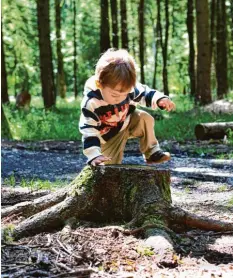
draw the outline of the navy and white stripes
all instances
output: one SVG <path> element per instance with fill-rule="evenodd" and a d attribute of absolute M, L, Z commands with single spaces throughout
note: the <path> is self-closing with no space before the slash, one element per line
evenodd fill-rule
<path fill-rule="evenodd" d="M 86 81 L 84 89 L 84 96 L 81 105 L 81 113 L 79 125 L 79 129 L 82 134 L 83 148 L 83 152 L 87 157 L 89 162 L 101 154 L 101 144 L 104 144 L 113 137 L 128 126 L 130 120 L 130 116 L 136 108 L 136 104 L 140 104 L 142 106 L 152 107 L 154 110 L 157 106 L 157 102 L 162 98 L 166 97 L 163 93 L 149 88 L 148 86 L 137 83 L 135 88 L 131 91 L 123 102 L 113 105 L 111 105 L 104 101 L 100 90 L 96 87 L 94 75 Z"/>

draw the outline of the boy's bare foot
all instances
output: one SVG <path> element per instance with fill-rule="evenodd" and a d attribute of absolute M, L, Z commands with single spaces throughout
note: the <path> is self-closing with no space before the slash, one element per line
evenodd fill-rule
<path fill-rule="evenodd" d="M 154 153 L 147 159 L 146 158 L 146 163 L 149 164 L 157 164 L 165 162 L 170 160 L 171 158 L 171 156 L 169 152 L 164 152 L 161 150 L 158 151 Z"/>

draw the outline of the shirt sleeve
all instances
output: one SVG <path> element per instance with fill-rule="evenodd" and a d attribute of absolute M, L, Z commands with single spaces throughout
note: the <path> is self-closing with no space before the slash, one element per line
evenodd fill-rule
<path fill-rule="evenodd" d="M 170 98 L 157 90 L 149 88 L 148 86 L 140 83 L 137 83 L 135 88 L 134 89 L 134 90 L 130 95 L 131 100 L 135 102 L 140 104 L 141 106 L 150 107 L 155 110 L 158 106 L 161 109 L 158 105 L 158 101 L 163 98 Z"/>
<path fill-rule="evenodd" d="M 101 155 L 102 155 L 101 150 L 100 144 L 101 140 L 100 131 L 99 129 L 100 121 L 98 117 L 94 112 L 94 106 L 91 100 L 84 98 L 81 104 L 81 114 L 79 124 L 79 131 L 81 132 L 82 136 L 83 148 L 83 152 L 84 154 L 88 159 L 87 163 L 89 163 L 95 158 Z"/>

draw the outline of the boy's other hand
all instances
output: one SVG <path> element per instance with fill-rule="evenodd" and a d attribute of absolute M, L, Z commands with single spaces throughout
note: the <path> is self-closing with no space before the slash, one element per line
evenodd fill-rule
<path fill-rule="evenodd" d="M 110 157 L 106 157 L 101 155 L 102 156 L 99 156 L 92 160 L 91 165 L 94 166 L 100 165 L 104 165 L 105 160 L 106 161 L 110 161 L 111 159 Z"/>
<path fill-rule="evenodd" d="M 169 112 L 175 109 L 175 103 L 170 100 L 171 99 L 166 98 L 162 98 L 160 101 L 159 99 L 158 106 L 163 108 L 167 111 Z"/>

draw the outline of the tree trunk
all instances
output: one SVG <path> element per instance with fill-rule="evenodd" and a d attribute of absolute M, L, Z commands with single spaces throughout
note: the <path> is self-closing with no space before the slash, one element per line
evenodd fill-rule
<path fill-rule="evenodd" d="M 73 0 L 73 38 L 74 54 L 73 52 L 74 59 L 73 63 L 74 81 L 74 91 L 75 99 L 78 95 L 77 76 L 77 44 L 76 27 L 76 18 L 77 14 L 76 9 L 76 2 L 77 1 Z"/>
<path fill-rule="evenodd" d="M 217 0 L 217 41 L 216 45 L 217 51 L 216 69 L 217 83 L 217 93 L 218 99 L 223 99 L 227 94 L 228 89 L 227 70 L 227 48 L 226 41 L 227 43 L 226 11 L 225 0 Z"/>
<path fill-rule="evenodd" d="M 211 0 L 211 22 L 210 33 L 211 31 L 210 36 L 210 59 L 212 62 L 212 58 L 214 53 L 215 41 L 214 41 L 216 37 L 216 0 Z"/>
<path fill-rule="evenodd" d="M 196 101 L 199 101 L 202 106 L 209 103 L 212 101 L 210 83 L 210 49 L 209 26 L 209 15 L 208 0 L 196 0 L 196 19 L 197 41 L 197 95 L 196 93 L 197 98 Z"/>
<path fill-rule="evenodd" d="M 233 133 L 233 122 L 218 122 L 214 123 L 204 123 L 196 125 L 195 130 L 195 134 L 197 139 L 200 140 L 219 139 L 223 139 L 231 130 Z"/>
<path fill-rule="evenodd" d="M 231 32 L 232 42 L 233 40 L 233 0 L 231 0 L 230 3 L 230 8 L 231 22 Z"/>
<path fill-rule="evenodd" d="M 122 48 L 127 49 L 128 49 L 128 36 L 127 15 L 127 11 L 126 0 L 120 0 L 121 17 L 121 36 Z"/>
<path fill-rule="evenodd" d="M 1 99 L 2 103 L 9 103 L 8 88 L 7 79 L 7 75 L 5 59 L 5 55 L 4 48 L 3 39 L 2 28 L 1 30 Z"/>
<path fill-rule="evenodd" d="M 65 78 L 63 62 L 63 58 L 61 40 L 62 42 L 61 33 L 61 9 L 60 4 L 61 6 L 61 2 L 60 0 L 56 0 L 55 2 L 56 20 L 56 26 L 57 52 L 57 64 L 58 68 L 57 77 L 57 87 L 56 85 L 57 91 L 57 95 L 60 95 L 61 98 L 65 98 L 66 94 L 66 89 Z"/>
<path fill-rule="evenodd" d="M 158 16 L 157 19 L 156 26 L 154 27 L 153 28 L 155 40 L 154 44 L 155 44 L 154 61 L 154 70 L 153 79 L 152 88 L 156 88 L 157 86 L 157 69 L 158 61 L 157 63 L 158 53 L 158 47 L 159 43 L 158 36 L 159 38 L 158 25 L 159 27 L 158 22 Z"/>
<path fill-rule="evenodd" d="M 170 21 L 169 20 L 169 4 L 168 0 L 165 0 L 165 22 L 166 20 L 165 29 L 165 37 L 163 41 L 163 33 L 161 21 L 161 1 L 159 0 L 157 0 L 158 14 L 158 19 L 159 25 L 158 23 L 159 31 L 160 42 L 161 46 L 163 59 L 163 87 L 164 93 L 165 95 L 169 95 L 168 80 L 167 61 L 168 42 L 169 32 Z"/>
<path fill-rule="evenodd" d="M 117 10 L 118 12 L 117 5 L 117 0 L 112 0 L 110 1 L 111 7 L 112 24 L 112 44 L 114 48 L 118 49 L 119 44 L 118 29 L 118 21 Z"/>
<path fill-rule="evenodd" d="M 49 8 L 49 0 L 37 0 L 37 15 L 38 23 L 39 39 L 40 61 L 41 78 L 42 88 L 42 95 L 44 100 L 44 104 L 45 108 L 50 108 L 54 106 L 56 98 L 54 82 L 53 68 L 52 61 L 52 52 L 50 38 L 50 31 Z"/>
<path fill-rule="evenodd" d="M 138 9 L 139 17 L 139 45 L 140 63 L 140 69 L 141 79 L 141 83 L 145 83 L 144 66 L 144 12 L 145 14 L 144 7 L 144 0 L 140 0 Z"/>
<path fill-rule="evenodd" d="M 5 114 L 2 103 L 1 104 L 1 134 L 2 138 L 12 139 L 12 136 L 10 130 L 8 121 L 5 115 Z"/>
<path fill-rule="evenodd" d="M 195 57 L 194 38 L 194 14 L 193 16 L 194 5 L 193 0 L 188 0 L 187 5 L 187 21 L 186 19 L 187 28 L 189 39 L 189 76 L 190 82 L 191 96 L 193 96 L 194 97 L 196 93 L 195 66 Z"/>
<path fill-rule="evenodd" d="M 156 170 L 152 167 L 131 165 L 109 165 L 96 167 L 86 166 L 75 180 L 65 188 L 57 192 L 40 198 L 28 203 L 28 210 L 27 207 L 27 202 L 21 203 L 21 215 L 25 215 L 28 218 L 20 223 L 13 231 L 12 236 L 16 239 L 37 234 L 43 232 L 48 232 L 63 227 L 67 220 L 73 218 L 84 220 L 104 223 L 118 221 L 127 222 L 126 227 L 134 230 L 123 230 L 129 234 L 134 234 L 139 232 L 147 238 L 146 243 L 154 248 L 158 250 L 164 249 L 173 251 L 173 240 L 177 237 L 171 229 L 174 223 L 178 223 L 187 224 L 192 227 L 200 227 L 203 229 L 211 229 L 217 231 L 233 231 L 233 224 L 224 222 L 201 218 L 179 209 L 172 206 L 170 187 L 170 172 L 167 170 Z M 6 217 L 15 213 L 20 213 L 19 204 L 10 208 L 4 209 L 2 211 L 3 216 Z M 162 248 L 157 240 L 162 239 L 164 244 Z M 7 234 L 7 227 L 3 230 L 3 234 Z"/>
<path fill-rule="evenodd" d="M 108 0 L 101 0 L 101 18 L 100 35 L 100 50 L 102 54 L 104 52 L 111 47 L 110 41 L 110 37 L 109 30 L 110 32 L 109 21 L 109 15 Z"/>

